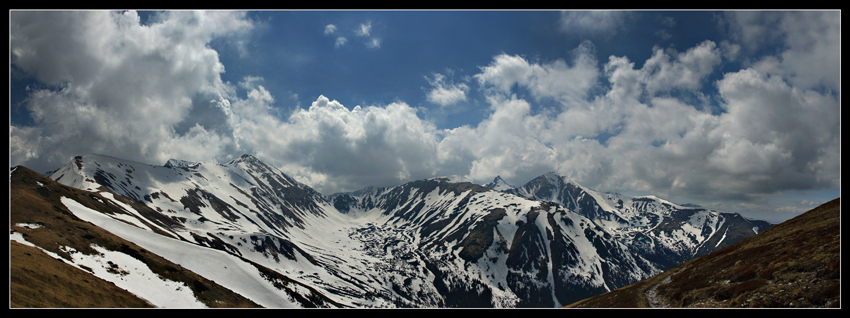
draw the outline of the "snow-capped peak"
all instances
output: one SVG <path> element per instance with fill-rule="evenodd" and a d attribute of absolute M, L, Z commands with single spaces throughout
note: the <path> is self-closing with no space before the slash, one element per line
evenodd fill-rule
<path fill-rule="evenodd" d="M 498 191 L 503 191 L 511 189 L 515 188 L 514 187 L 505 181 L 501 176 L 496 176 L 493 181 L 485 185 L 485 187 Z"/>
<path fill-rule="evenodd" d="M 232 165 L 237 164 L 241 162 L 255 162 L 260 160 L 258 159 L 252 155 L 248 154 L 244 154 L 237 158 L 232 160 L 227 163 L 227 165 Z"/>
<path fill-rule="evenodd" d="M 164 165 L 164 167 L 173 168 L 189 167 L 190 166 L 194 164 L 195 164 L 195 162 L 185 161 L 187 160 L 173 159 L 169 159 Z"/>

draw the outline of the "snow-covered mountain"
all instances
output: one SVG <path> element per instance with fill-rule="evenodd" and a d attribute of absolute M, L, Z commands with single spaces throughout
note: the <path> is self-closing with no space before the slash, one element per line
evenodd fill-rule
<path fill-rule="evenodd" d="M 693 204 L 678 204 L 653 196 L 625 196 L 618 193 L 603 193 L 582 186 L 567 178 L 550 172 L 538 177 L 519 187 L 502 188 L 501 191 L 518 195 L 526 198 L 553 202 L 590 219 L 632 250 L 664 268 L 669 268 L 695 257 L 703 255 L 732 244 L 744 238 L 764 230 L 773 225 L 764 221 L 747 219 L 736 213 L 705 209 Z M 500 178 L 496 178 L 493 183 L 499 182 Z"/>
<path fill-rule="evenodd" d="M 356 195 L 338 194 L 331 199 L 339 206 L 345 203 L 349 214 L 359 216 L 385 228 L 401 229 L 410 235 L 414 255 L 434 277 L 433 283 L 446 306 L 553 307 L 604 292 L 650 276 L 660 271 L 655 265 L 630 251 L 589 219 L 550 202 L 531 200 L 469 183 L 453 183 L 443 177 L 417 181 L 391 188 L 360 192 Z"/>
<path fill-rule="evenodd" d="M 500 191 L 504 191 L 509 190 L 515 188 L 500 177 L 502 176 L 497 176 L 493 181 L 485 185 L 485 187 L 495 190 Z"/>
<path fill-rule="evenodd" d="M 84 190 L 121 207 L 122 213 L 96 213 L 78 206 L 72 199 L 61 201 L 78 216 L 223 285 L 264 307 L 334 306 L 353 307 L 556 307 L 644 279 L 686 258 L 754 233 L 730 225 L 743 218 L 643 197 L 631 198 L 589 190 L 554 174 L 546 174 L 521 187 L 511 187 L 499 178 L 489 185 L 502 191 L 450 178 L 436 178 L 420 180 L 389 188 L 367 188 L 360 191 L 325 196 L 248 154 L 225 164 L 171 160 L 162 167 L 99 155 L 81 156 L 50 174 L 50 178 L 64 185 Z M 194 253 L 217 253 L 227 270 L 212 265 L 209 256 L 196 257 Z"/>

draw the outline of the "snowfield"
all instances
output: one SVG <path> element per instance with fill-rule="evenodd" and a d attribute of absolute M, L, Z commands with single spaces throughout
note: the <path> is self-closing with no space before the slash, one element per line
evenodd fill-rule
<path fill-rule="evenodd" d="M 79 218 L 92 223 L 140 246 L 238 293 L 267 308 L 292 308 L 297 307 L 287 296 L 279 291 L 269 282 L 261 277 L 259 271 L 254 267 L 225 252 L 204 247 L 169 238 L 128 224 L 88 208 L 71 199 L 63 198 L 62 202 Z M 149 289 L 147 282 L 140 280 L 135 280 L 122 287 L 144 298 Z M 168 307 L 186 308 L 197 307 L 196 300 L 185 297 L 177 297 L 167 303 Z M 124 259 L 130 256 L 126 256 L 114 263 L 122 264 Z"/>

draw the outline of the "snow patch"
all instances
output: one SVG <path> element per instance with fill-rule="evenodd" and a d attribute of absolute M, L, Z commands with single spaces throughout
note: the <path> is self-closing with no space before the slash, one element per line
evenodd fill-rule
<path fill-rule="evenodd" d="M 224 252 L 169 238 L 125 223 L 114 219 L 90 209 L 71 199 L 64 197 L 60 199 L 75 216 L 92 223 L 139 245 L 144 248 L 200 275 L 238 293 L 260 305 L 269 308 L 286 308 L 299 307 L 285 292 L 279 290 L 268 281 L 262 277 L 256 267 L 245 262 L 234 256 Z"/>
<path fill-rule="evenodd" d="M 147 265 L 131 256 L 121 252 L 111 251 L 97 245 L 90 245 L 98 254 L 87 255 L 79 252 L 72 248 L 60 245 L 60 249 L 70 255 L 72 262 L 67 260 L 52 252 L 43 249 L 25 240 L 21 234 L 13 231 L 10 235 L 10 240 L 18 242 L 29 246 L 38 248 L 50 256 L 65 263 L 90 273 L 97 277 L 110 282 L 149 302 L 156 307 L 165 308 L 207 308 L 202 302 L 198 301 L 191 289 L 185 283 L 168 280 L 152 272 Z"/>

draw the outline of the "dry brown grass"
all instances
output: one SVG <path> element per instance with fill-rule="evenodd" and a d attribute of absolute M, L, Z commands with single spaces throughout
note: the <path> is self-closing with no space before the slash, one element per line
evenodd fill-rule
<path fill-rule="evenodd" d="M 685 263 L 649 279 L 602 295 L 583 300 L 567 306 L 573 308 L 585 307 L 602 308 L 623 307 L 638 308 L 650 306 L 646 296 L 649 289 L 655 286 L 659 298 L 671 307 L 760 308 L 807 308 L 840 307 L 840 199 L 836 199 L 812 210 L 726 248 Z"/>
<path fill-rule="evenodd" d="M 148 302 L 111 283 L 98 278 L 84 271 L 53 258 L 37 248 L 20 244 L 16 242 L 10 242 L 10 308 L 142 308 L 153 307 Z"/>
<path fill-rule="evenodd" d="M 60 248 L 69 247 L 87 255 L 97 253 L 91 246 L 95 244 L 108 250 L 123 252 L 145 263 L 155 273 L 167 279 L 186 283 L 200 301 L 211 307 L 258 307 L 253 302 L 221 286 L 117 236 L 76 217 L 61 203 L 60 198 L 67 197 L 104 213 L 124 213 L 112 204 L 104 204 L 105 200 L 95 194 L 61 185 L 29 169 L 19 166 L 10 176 L 10 220 L 11 230 L 21 233 L 27 241 L 69 260 L 69 255 Z M 148 307 L 147 303 L 116 292 L 116 299 L 108 299 L 112 289 L 102 287 L 106 282 L 53 258 L 34 248 L 12 243 L 10 262 L 10 307 L 60 308 L 73 307 Z M 15 225 L 22 223 L 40 225 L 35 229 L 27 229 Z"/>

